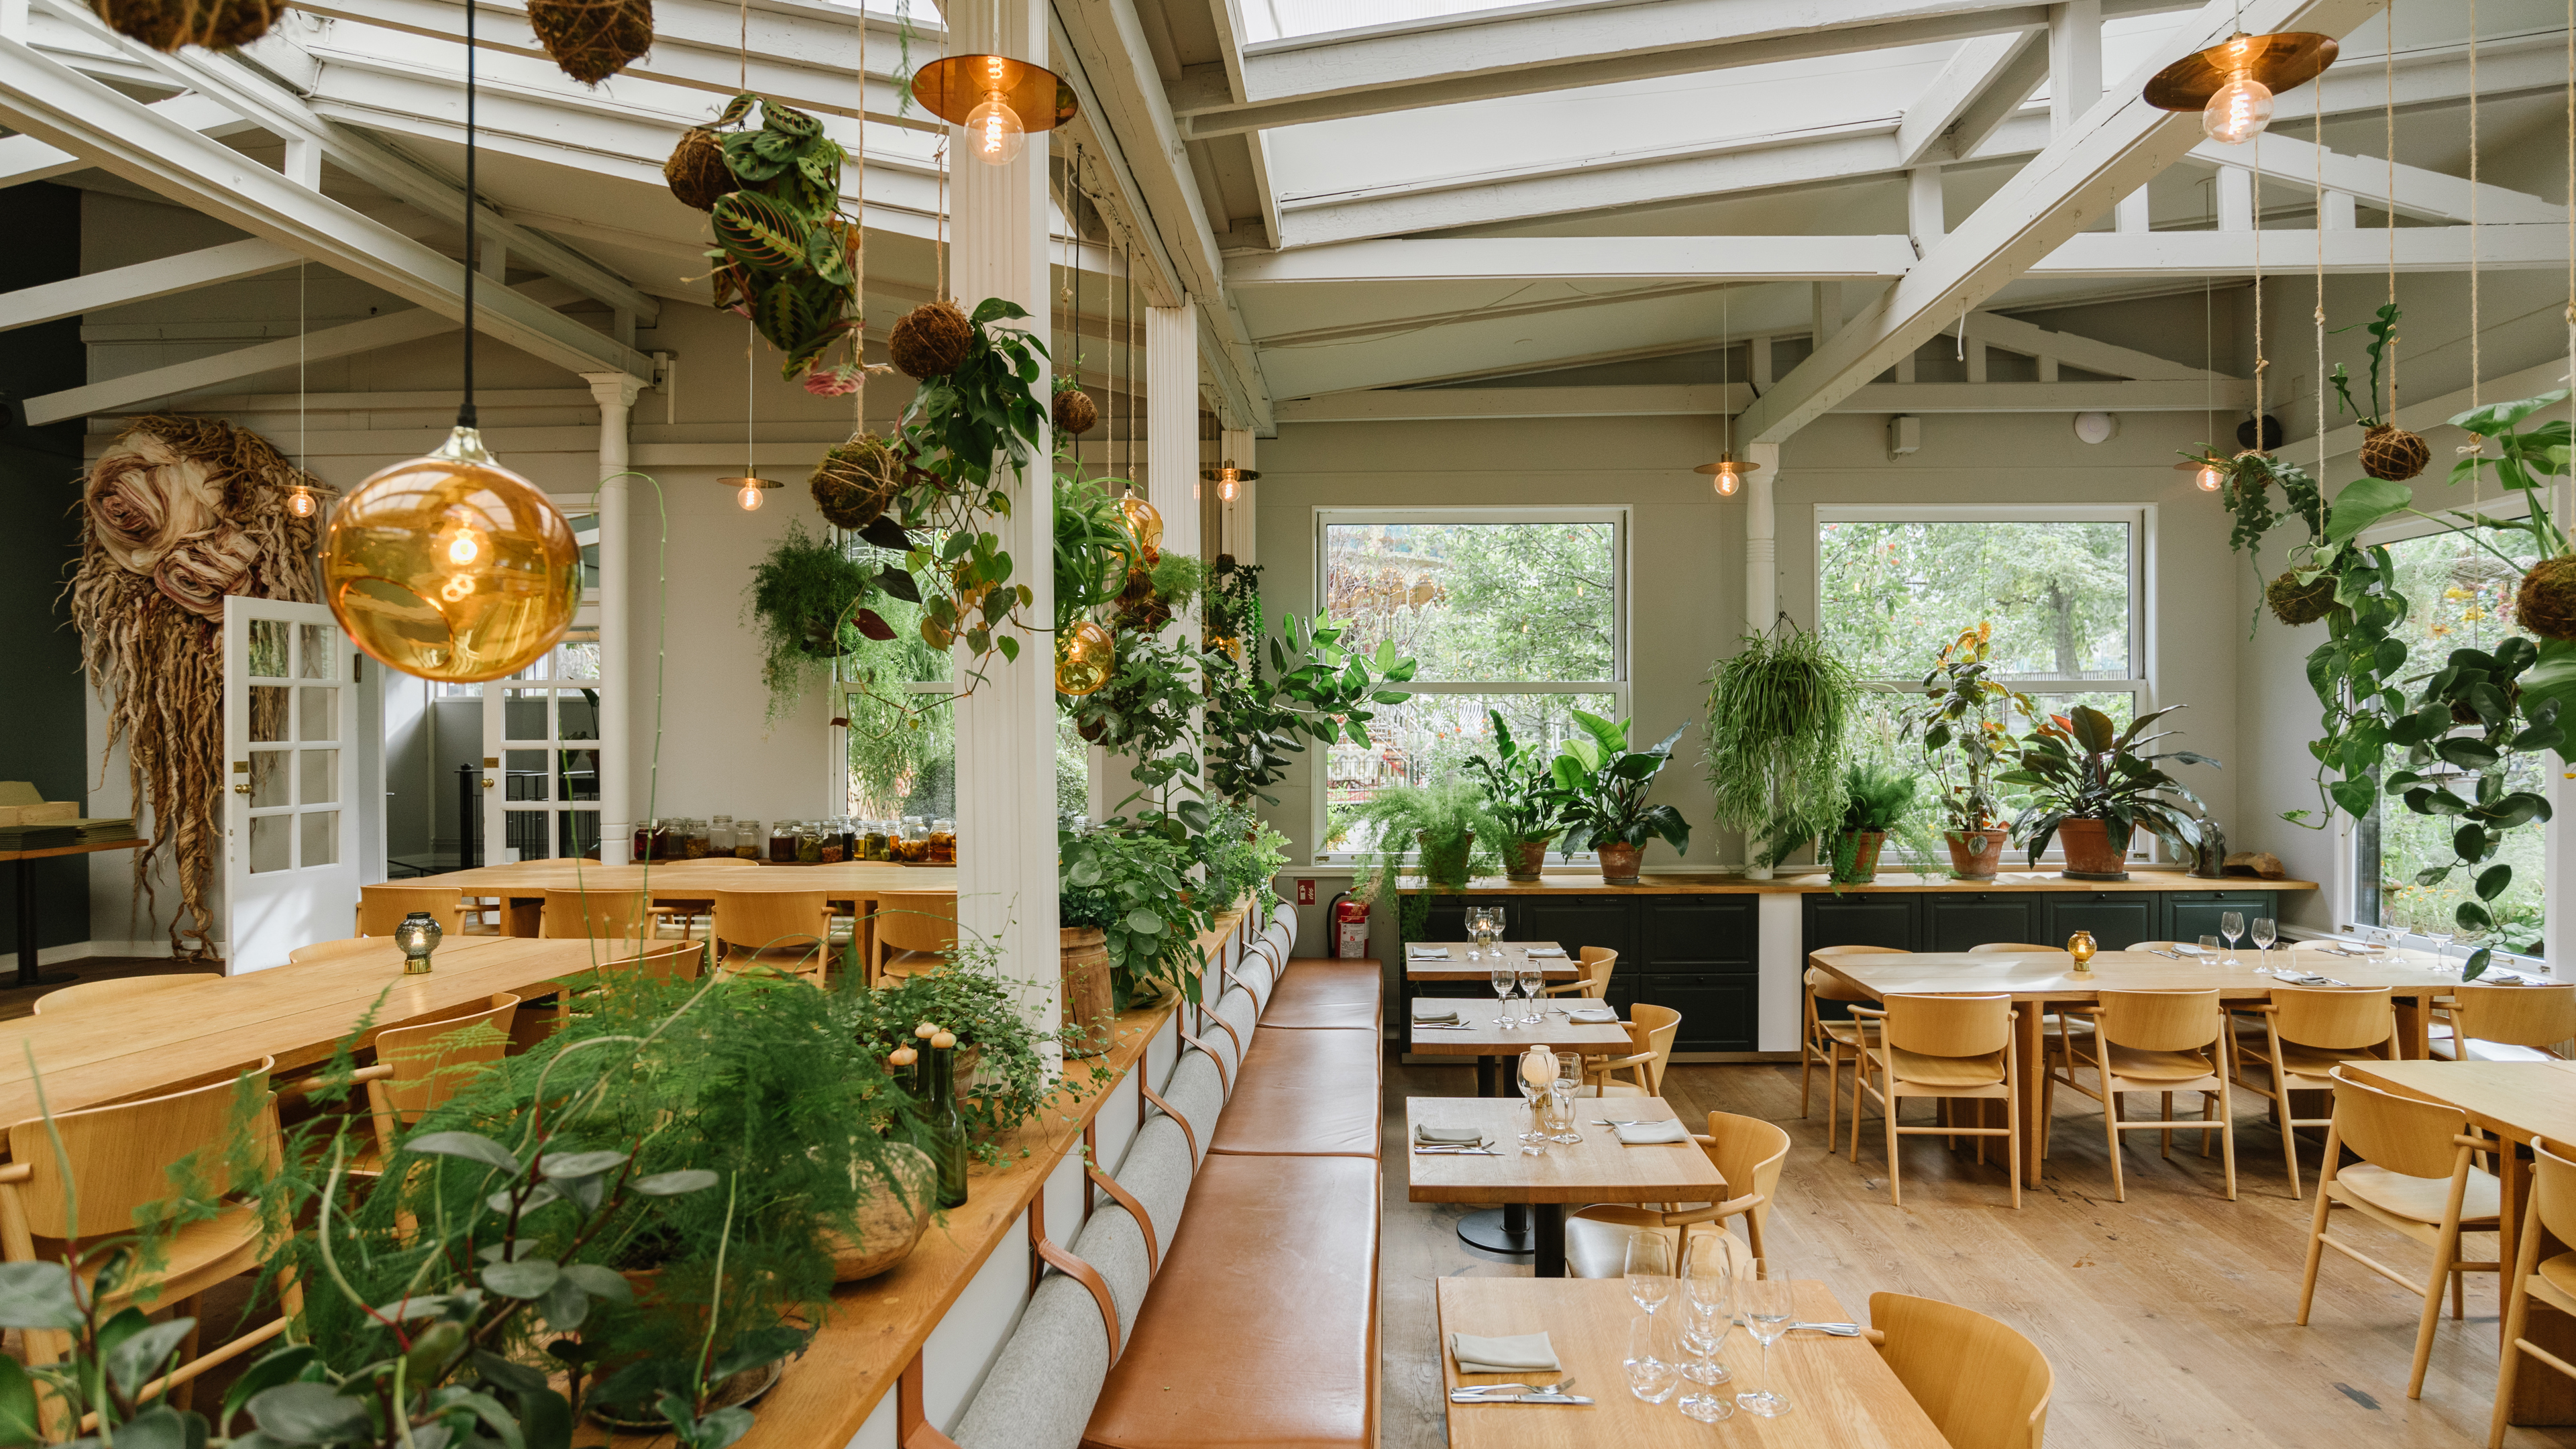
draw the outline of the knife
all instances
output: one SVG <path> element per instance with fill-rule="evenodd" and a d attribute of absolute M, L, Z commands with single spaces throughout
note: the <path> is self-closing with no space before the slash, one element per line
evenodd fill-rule
<path fill-rule="evenodd" d="M 1450 1402 L 1460 1404 L 1499 1404 L 1592 1405 L 1595 1401 L 1588 1397 L 1549 1392 L 1535 1392 L 1511 1395 L 1487 1395 L 1464 1389 L 1451 1391 Z"/>

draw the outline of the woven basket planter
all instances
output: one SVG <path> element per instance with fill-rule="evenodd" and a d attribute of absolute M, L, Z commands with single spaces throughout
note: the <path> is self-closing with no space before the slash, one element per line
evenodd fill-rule
<path fill-rule="evenodd" d="M 649 51 L 653 41 L 653 16 L 650 0 L 530 0 L 528 19 L 540 42 L 564 73 L 587 85 L 597 85 Z"/>
<path fill-rule="evenodd" d="M 907 375 L 918 380 L 947 375 L 963 362 L 973 338 L 973 325 L 963 312 L 948 302 L 935 300 L 915 308 L 896 323 L 888 339 L 892 362 Z"/>
<path fill-rule="evenodd" d="M 2515 596 L 2515 618 L 2521 627 L 2541 637 L 2554 640 L 2576 640 L 2576 555 L 2563 554 L 2539 561 L 2526 574 Z"/>
<path fill-rule="evenodd" d="M 735 180 L 724 160 L 721 140 L 714 131 L 701 127 L 687 129 L 662 169 L 669 189 L 679 201 L 701 211 L 712 211 L 718 199 L 736 188 Z"/>
<path fill-rule="evenodd" d="M 884 440 L 862 433 L 829 450 L 810 475 L 809 489 L 825 520 L 842 529 L 860 530 L 881 517 L 901 488 L 906 470 L 896 453 Z"/>
<path fill-rule="evenodd" d="M 2362 470 L 2371 477 L 2389 481 L 2407 481 L 2419 475 L 2430 462 L 2430 449 L 2422 438 L 2411 432 L 2384 424 L 2368 428 L 2360 455 Z"/>

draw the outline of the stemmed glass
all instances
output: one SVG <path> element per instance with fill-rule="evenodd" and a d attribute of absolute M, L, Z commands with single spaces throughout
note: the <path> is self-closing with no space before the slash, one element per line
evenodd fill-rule
<path fill-rule="evenodd" d="M 1528 1008 L 1527 1013 L 1519 1019 L 1533 1026 L 1544 1021 L 1544 1014 L 1538 1004 L 1544 990 L 1544 968 L 1525 954 L 1521 959 L 1517 972 L 1519 989 Z"/>
<path fill-rule="evenodd" d="M 2227 955 L 2224 964 L 2242 964 L 2235 955 L 2236 943 L 2245 933 L 2245 918 L 2241 912 L 2230 911 L 2222 913 L 2220 920 L 2220 932 L 2227 944 Z"/>
<path fill-rule="evenodd" d="M 2457 938 L 2456 930 L 2437 930 L 2428 928 L 2423 933 L 2434 945 L 2435 962 L 2431 969 L 2432 975 L 2438 978 L 2448 973 L 2447 950 L 2450 943 Z"/>
<path fill-rule="evenodd" d="M 1659 1231 L 1637 1231 L 1631 1233 L 1626 1251 L 1624 1277 L 1632 1301 L 1647 1315 L 1652 1316 L 1670 1299 L 1675 1285 L 1675 1270 L 1671 1242 Z"/>
<path fill-rule="evenodd" d="M 1786 1332 L 1794 1314 L 1791 1282 L 1785 1268 L 1768 1259 L 1754 1259 L 1735 1278 L 1735 1295 L 1748 1329 L 1762 1349 L 1762 1390 L 1739 1392 L 1736 1403 L 1744 1410 L 1760 1417 L 1777 1417 L 1791 1411 L 1790 1401 L 1773 1387 L 1775 1380 L 1769 1362 L 1770 1347 Z"/>
<path fill-rule="evenodd" d="M 2268 963 L 2268 950 L 2278 941 L 2277 924 L 2275 918 L 2257 917 L 2251 923 L 2251 940 L 2257 945 L 2261 962 L 2258 966 L 2258 974 L 2272 974 Z"/>
<path fill-rule="evenodd" d="M 1556 1074 L 1554 1055 L 1544 1047 L 1532 1045 L 1518 1059 L 1516 1076 L 1520 1090 L 1531 1111 L 1531 1129 L 1518 1135 L 1524 1155 L 1543 1155 L 1549 1140 L 1549 1132 L 1539 1106 Z"/>
<path fill-rule="evenodd" d="M 1583 1140 L 1576 1126 L 1578 1115 L 1576 1105 L 1577 1095 L 1582 1084 L 1581 1075 L 1582 1058 L 1578 1055 L 1568 1054 L 1559 1058 L 1558 1076 L 1550 1086 L 1550 1107 L 1557 1120 L 1552 1140 L 1562 1145 L 1578 1145 Z"/>
<path fill-rule="evenodd" d="M 1511 1013 L 1509 1003 L 1516 981 L 1516 976 L 1509 964 L 1498 960 L 1490 970 L 1490 982 L 1498 1000 L 1496 1023 L 1499 1028 L 1510 1029 L 1519 1019 Z"/>
<path fill-rule="evenodd" d="M 1682 1372 L 1693 1384 L 1712 1385 L 1726 1382 L 1730 1375 L 1717 1356 L 1730 1327 L 1732 1280 L 1731 1244 L 1720 1232 L 1700 1234 L 1685 1247 L 1680 1279 L 1688 1312 L 1683 1343 L 1693 1356 L 1683 1364 Z M 1685 1412 L 1708 1423 L 1733 1414 L 1733 1402 L 1715 1395 L 1686 1395 L 1681 1406 Z M 1703 1415 L 1692 1408 L 1694 1396 L 1723 1407 Z"/>

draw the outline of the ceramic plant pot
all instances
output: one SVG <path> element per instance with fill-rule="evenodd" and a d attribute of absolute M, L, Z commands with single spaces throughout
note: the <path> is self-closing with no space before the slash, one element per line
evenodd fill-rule
<path fill-rule="evenodd" d="M 2064 878 L 2084 880 L 2126 880 L 2125 853 L 2111 845 L 2106 822 L 2101 820 L 2069 818 L 2061 822 L 2056 835 L 2065 856 Z"/>
<path fill-rule="evenodd" d="M 1874 882 L 1880 856 L 1885 840 L 1885 833 L 1878 831 L 1859 831 L 1844 837 L 1833 852 L 1832 878 L 1838 884 L 1869 884 Z"/>
<path fill-rule="evenodd" d="M 1638 884 L 1642 853 L 1642 846 L 1613 843 L 1597 843 L 1596 848 L 1605 884 L 1626 886 Z"/>
<path fill-rule="evenodd" d="M 1993 880 L 1998 872 L 2008 831 L 2001 826 L 1972 831 L 1953 830 L 1945 833 L 1955 872 L 1959 878 L 1971 880 Z"/>
<path fill-rule="evenodd" d="M 1541 880 L 1546 853 L 1550 842 L 1546 840 L 1516 842 L 1506 849 L 1505 858 L 1507 879 L 1517 882 L 1533 882 Z"/>
<path fill-rule="evenodd" d="M 895 1142 L 888 1145 L 888 1167 L 902 1188 L 898 1192 L 870 1173 L 866 1174 L 878 1190 L 859 1211 L 857 1240 L 836 1232 L 826 1235 L 833 1257 L 835 1283 L 855 1282 L 885 1272 L 908 1256 L 925 1232 L 935 1209 L 936 1167 L 929 1155 L 907 1143 Z"/>

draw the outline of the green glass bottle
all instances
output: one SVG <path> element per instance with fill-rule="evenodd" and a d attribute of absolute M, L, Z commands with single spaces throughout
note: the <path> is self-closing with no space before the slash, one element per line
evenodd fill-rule
<path fill-rule="evenodd" d="M 967 1175 L 968 1153 L 967 1131 L 955 1099 L 954 1036 L 944 1031 L 932 1039 L 932 1048 L 925 1059 L 931 1078 L 927 1128 L 930 1141 L 925 1144 L 938 1167 L 937 1205 L 943 1209 L 961 1206 L 968 1200 Z"/>

